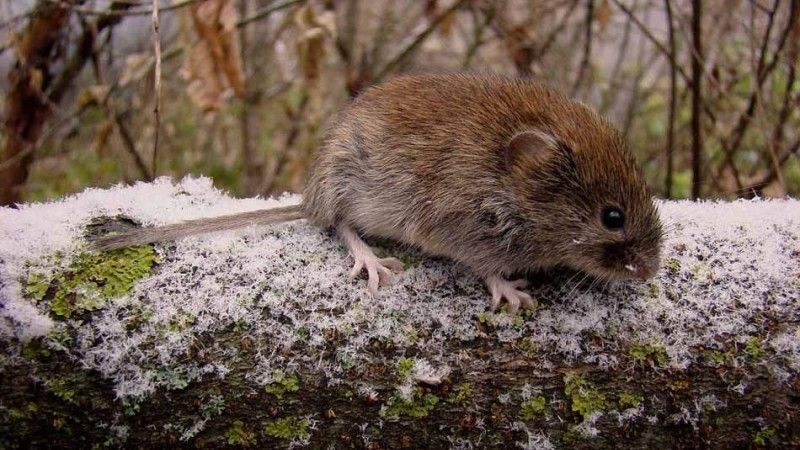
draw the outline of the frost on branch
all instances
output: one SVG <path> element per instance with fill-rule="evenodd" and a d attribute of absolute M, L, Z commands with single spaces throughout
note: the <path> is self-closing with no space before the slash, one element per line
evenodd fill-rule
<path fill-rule="evenodd" d="M 58 202 L 0 209 L 0 334 L 5 349 L 0 364 L 3 381 L 26 379 L 32 384 L 16 387 L 23 400 L 0 407 L 4 423 L 35 422 L 51 405 L 39 403 L 42 389 L 67 405 L 82 409 L 81 392 L 103 391 L 109 400 L 94 419 L 100 443 L 112 433 L 119 442 L 147 443 L 147 439 L 226 439 L 299 445 L 347 435 L 354 442 L 405 442 L 399 424 L 423 420 L 433 433 L 412 437 L 432 444 L 462 446 L 492 443 L 534 447 L 611 439 L 624 428 L 632 443 L 661 427 L 681 427 L 712 442 L 798 439 L 796 430 L 785 424 L 797 417 L 797 408 L 786 410 L 781 400 L 796 395 L 800 354 L 800 204 L 797 200 L 741 201 L 730 203 L 663 202 L 659 207 L 669 232 L 660 274 L 651 282 L 629 282 L 601 288 L 560 273 L 538 276 L 531 291 L 540 307 L 522 316 L 486 312 L 488 292 L 466 268 L 386 243 L 374 243 L 404 260 L 406 271 L 375 300 L 367 296 L 363 279 L 349 280 L 349 256 L 334 236 L 303 221 L 199 236 L 110 255 L 87 254 L 85 236 L 99 218 L 125 217 L 146 226 L 300 202 L 298 197 L 236 200 L 215 189 L 207 178 L 188 178 L 176 184 L 166 179 L 103 190 L 91 189 Z M 158 422 L 158 434 L 142 438 L 134 427 L 149 421 Z M 138 405 L 175 407 L 176 417 L 158 416 Z M 53 359 L 71 364 L 70 372 L 51 372 Z M 762 401 L 758 411 L 745 413 L 741 404 Z M 360 408 L 359 422 L 344 412 Z M 736 424 L 736 432 L 712 431 Z"/>

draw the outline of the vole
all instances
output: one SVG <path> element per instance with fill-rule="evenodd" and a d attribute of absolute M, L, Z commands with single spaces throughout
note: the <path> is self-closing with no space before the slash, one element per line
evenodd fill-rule
<path fill-rule="evenodd" d="M 484 279 L 491 294 L 490 306 L 494 311 L 505 298 L 511 312 L 534 305 L 521 280 L 509 280 L 512 274 L 557 266 L 571 267 L 602 280 L 647 279 L 657 272 L 663 232 L 657 209 L 621 133 L 612 124 L 585 105 L 569 99 L 545 85 L 530 79 L 484 74 L 431 74 L 402 76 L 366 90 L 349 105 L 329 131 L 307 178 L 302 204 L 143 229 L 99 239 L 95 248 L 104 250 L 174 239 L 198 233 L 306 218 L 317 226 L 334 228 L 355 260 L 351 276 L 367 270 L 369 292 L 374 296 L 380 285 L 392 283 L 394 271 L 403 270 L 397 258 L 378 258 L 360 236 L 386 237 L 465 264 Z"/>

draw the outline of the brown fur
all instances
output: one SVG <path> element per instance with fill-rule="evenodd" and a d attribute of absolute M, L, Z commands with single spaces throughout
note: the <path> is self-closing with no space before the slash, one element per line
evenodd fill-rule
<path fill-rule="evenodd" d="M 403 76 L 365 91 L 345 111 L 331 130 L 311 169 L 302 205 L 305 216 L 322 228 L 345 224 L 369 236 L 389 238 L 465 263 L 482 276 L 506 276 L 515 272 L 564 264 L 606 280 L 652 275 L 657 268 L 662 236 L 660 221 L 647 188 L 619 131 L 591 109 L 531 80 L 487 75 L 442 75 Z M 600 222 L 601 211 L 608 206 L 621 207 L 627 218 L 622 231 L 608 231 Z M 156 228 L 146 233 L 150 242 L 165 239 Z M 274 211 L 260 211 L 262 217 L 274 218 Z M 126 243 L 124 236 L 115 240 L 116 248 Z M 182 235 L 192 234 L 192 227 L 182 227 Z M 196 232 L 210 231 L 209 227 L 194 226 Z M 228 219 L 228 228 L 238 222 Z"/>
<path fill-rule="evenodd" d="M 331 132 L 312 169 L 304 197 L 304 208 L 312 221 L 326 227 L 343 222 L 368 235 L 384 237 L 415 245 L 430 253 L 443 255 L 467 264 L 483 277 L 558 265 L 567 265 L 607 280 L 634 276 L 626 265 L 638 266 L 638 276 L 650 276 L 657 268 L 662 233 L 656 209 L 619 131 L 589 108 L 531 80 L 485 75 L 427 75 L 401 77 L 366 91 L 345 112 Z M 551 135 L 558 144 L 547 158 L 516 155 L 508 166 L 508 143 L 517 133 L 533 129 Z M 619 206 L 626 214 L 626 226 L 621 232 L 605 230 L 600 221 L 600 212 L 607 206 Z"/>

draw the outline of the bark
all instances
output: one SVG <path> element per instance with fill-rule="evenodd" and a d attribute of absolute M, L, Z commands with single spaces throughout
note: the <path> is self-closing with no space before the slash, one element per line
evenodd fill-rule
<path fill-rule="evenodd" d="M 772 446 L 795 449 L 800 443 L 800 384 L 796 379 L 787 384 L 778 381 L 765 368 L 706 365 L 686 371 L 659 370 L 655 361 L 631 362 L 612 372 L 558 361 L 552 369 L 543 369 L 538 361 L 521 355 L 519 349 L 484 338 L 467 345 L 453 345 L 452 352 L 463 352 L 466 363 L 439 386 L 422 386 L 422 391 L 440 400 L 425 417 L 403 417 L 395 422 L 381 418 L 381 408 L 393 395 L 397 377 L 393 369 L 377 363 L 360 371 L 354 370 L 343 384 L 329 387 L 324 376 L 311 366 L 298 370 L 299 390 L 278 397 L 244 377 L 248 364 L 256 355 L 245 347 L 246 332 L 231 331 L 222 335 L 202 337 L 195 345 L 195 353 L 214 338 L 239 349 L 235 368 L 222 380 L 210 377 L 181 389 L 163 391 L 143 401 L 116 401 L 111 383 L 65 357 L 34 342 L 25 347 L 28 358 L 0 373 L 5 410 L 0 421 L 0 441 L 8 448 L 85 448 L 103 444 L 128 448 L 159 448 L 167 444 L 180 448 L 217 448 L 226 446 L 264 448 L 286 448 L 290 440 L 269 435 L 264 427 L 279 418 L 313 416 L 318 423 L 311 433 L 309 448 L 449 448 L 460 439 L 471 441 L 478 448 L 512 448 L 528 439 L 524 430 L 513 430 L 513 422 L 523 422 L 529 430 L 544 433 L 557 448 L 738 448 Z M 613 413 L 607 413 L 594 424 L 601 433 L 589 438 L 576 429 L 583 419 L 574 409 L 574 397 L 566 394 L 565 373 L 578 373 L 590 387 L 605 395 L 606 409 L 622 413 L 625 408 L 618 406 L 625 393 L 633 390 L 644 399 L 641 404 L 659 420 L 652 424 L 645 418 L 621 424 Z M 517 394 L 524 382 L 539 387 L 547 405 L 545 412 L 528 419 Z M 224 398 L 224 414 L 211 414 L 203 430 L 186 441 L 180 439 L 184 432 L 203 418 L 203 410 L 216 395 Z M 729 391 L 730 382 L 743 377 L 745 372 L 755 380 L 744 396 Z M 713 398 L 726 406 L 699 402 L 702 417 L 696 424 L 682 405 L 694 404 L 703 398 Z M 394 348 L 375 343 L 368 352 L 377 362 L 396 355 Z M 360 396 L 355 389 L 366 378 L 376 387 L 376 397 Z M 56 393 L 42 384 L 42 380 L 65 380 L 65 390 Z M 464 401 L 457 401 L 460 386 L 468 381 L 471 393 Z M 113 426 L 127 428 L 123 439 Z M 242 434 L 235 433 L 237 421 L 242 422 Z M 480 361 L 493 361 L 488 368 Z"/>

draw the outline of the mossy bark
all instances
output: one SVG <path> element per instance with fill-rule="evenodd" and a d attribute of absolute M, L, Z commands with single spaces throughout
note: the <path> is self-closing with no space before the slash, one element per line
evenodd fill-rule
<path fill-rule="evenodd" d="M 326 328 L 315 348 L 306 345 L 309 331 L 293 330 L 304 337 L 291 343 L 267 341 L 252 332 L 255 323 L 234 322 L 218 332 L 196 333 L 177 366 L 163 366 L 156 360 L 135 360 L 159 376 L 155 393 L 139 398 L 117 398 L 114 383 L 96 371 L 86 369 L 73 345 L 77 329 L 94 325 L 105 305 L 86 309 L 72 296 L 92 289 L 84 288 L 62 293 L 75 306 L 68 315 L 51 305 L 60 291 L 84 279 L 100 288 L 119 278 L 126 282 L 134 275 L 86 276 L 81 265 L 72 264 L 47 282 L 30 274 L 34 288 L 27 295 L 58 324 L 50 335 L 27 342 L 5 340 L 0 355 L 0 443 L 1 448 L 160 448 L 166 445 L 185 448 L 253 447 L 281 448 L 299 445 L 311 448 L 564 448 L 695 448 L 800 447 L 800 381 L 759 337 L 738 345 L 734 339 L 709 343 L 713 348 L 691 348 L 691 362 L 685 370 L 672 367 L 665 346 L 657 341 L 627 342 L 610 332 L 608 336 L 581 333 L 584 353 L 612 355 L 614 364 L 575 363 L 525 336 L 501 340 L 502 330 L 537 323 L 537 310 L 510 319 L 503 314 L 479 313 L 469 319 L 475 338 L 442 340 L 445 351 L 422 345 L 404 346 L 376 338 L 359 348 L 357 364 L 339 358 L 352 328 Z M 290 369 L 275 371 L 266 386 L 253 379 L 255 361 L 264 349 L 274 349 L 276 358 L 297 362 Z M 440 378 L 415 376 L 418 361 L 436 362 L 447 354 L 449 372 Z M 258 320 L 292 324 L 292 304 L 281 310 L 257 310 Z M 792 318 L 765 316 L 758 322 L 765 336 L 778 333 Z M 187 377 L 185 367 L 199 367 L 224 361 L 226 371 Z M 428 342 L 436 329 L 415 328 L 406 321 L 415 342 Z M 140 264 L 158 262 L 148 252 L 102 256 L 134 259 Z M 168 323 L 168 327 L 190 332 L 191 317 Z M 331 379 L 320 367 L 324 362 L 344 370 Z M 144 315 L 126 323 L 132 334 L 148 316 Z M 92 233 L 126 228 L 124 224 L 98 226 Z M 668 259 L 665 270 L 676 274 L 682 268 Z M 101 343 L 84 341 L 81 350 Z M 137 277 L 149 274 L 147 268 L 137 271 Z M 137 309 L 117 309 L 136 315 Z M 675 276 L 676 285 L 688 282 Z"/>
<path fill-rule="evenodd" d="M 137 401 L 116 399 L 111 384 L 94 372 L 84 370 L 62 352 L 46 348 L 38 339 L 19 347 L 18 357 L 6 357 L 0 372 L 0 436 L 4 448 L 158 447 L 167 444 L 189 448 L 209 448 L 229 446 L 285 447 L 295 438 L 307 438 L 310 448 L 446 448 L 463 441 L 485 448 L 507 448 L 529 440 L 526 432 L 513 423 L 521 421 L 530 432 L 541 432 L 558 448 L 736 448 L 754 446 L 800 447 L 800 385 L 796 379 L 787 384 L 776 379 L 756 360 L 742 368 L 709 362 L 680 372 L 659 368 L 656 359 L 643 360 L 624 355 L 618 370 L 600 370 L 595 367 L 560 365 L 545 371 L 535 355 L 524 354 L 517 347 L 487 338 L 465 344 L 453 342 L 452 352 L 462 352 L 463 364 L 435 386 L 418 384 L 409 405 L 427 396 L 432 407 L 397 409 L 398 418 L 388 418 L 385 406 L 398 396 L 395 387 L 400 380 L 395 367 L 377 363 L 351 370 L 345 381 L 331 388 L 324 376 L 311 367 L 298 371 L 288 389 L 266 389 L 244 378 L 250 359 L 246 331 L 230 331 L 217 336 L 205 336 L 186 357 L 203 347 L 203 339 L 224 339 L 240 350 L 225 379 L 213 376 Z M 521 393 L 525 384 L 537 388 L 537 395 L 546 398 L 543 411 L 525 409 Z M 395 348 L 375 342 L 369 350 L 375 361 L 396 360 Z M 593 426 L 599 433 L 591 438 L 580 425 L 594 412 L 600 413 Z M 636 418 L 621 420 L 617 414 L 641 400 Z M 750 381 L 744 395 L 728 389 L 745 377 Z M 372 394 L 358 393 L 357 385 L 366 380 L 376 389 Z M 205 425 L 189 438 L 187 432 L 203 420 Z M 297 345 L 286 352 L 304 352 Z"/>

